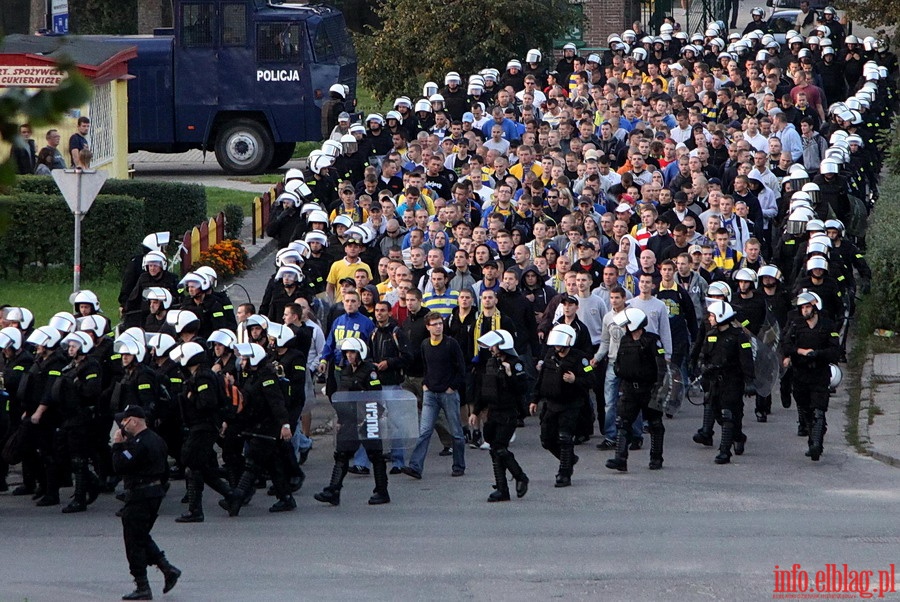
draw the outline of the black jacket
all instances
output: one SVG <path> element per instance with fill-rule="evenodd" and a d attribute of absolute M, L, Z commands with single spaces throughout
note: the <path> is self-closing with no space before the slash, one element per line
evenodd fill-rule
<path fill-rule="evenodd" d="M 377 364 L 383 361 L 387 361 L 387 368 L 378 372 L 381 385 L 401 385 L 405 379 L 404 370 L 412 362 L 413 354 L 405 333 L 393 319 L 389 319 L 388 325 L 382 327 L 377 325 L 371 336 L 369 345 L 371 350 L 370 357 L 372 363 Z"/>

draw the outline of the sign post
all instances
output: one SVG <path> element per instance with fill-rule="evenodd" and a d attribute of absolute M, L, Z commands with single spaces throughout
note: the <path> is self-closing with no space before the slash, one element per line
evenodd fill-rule
<path fill-rule="evenodd" d="M 78 168 L 62 170 L 58 169 L 51 172 L 54 179 L 74 215 L 74 249 L 73 272 L 73 292 L 77 293 L 80 289 L 81 261 L 81 221 L 91 206 L 100 190 L 108 177 L 108 171 L 85 170 Z"/>
<path fill-rule="evenodd" d="M 68 27 L 69 13 L 68 0 L 52 0 L 51 5 L 52 29 L 54 33 L 61 34 L 68 33 Z"/>

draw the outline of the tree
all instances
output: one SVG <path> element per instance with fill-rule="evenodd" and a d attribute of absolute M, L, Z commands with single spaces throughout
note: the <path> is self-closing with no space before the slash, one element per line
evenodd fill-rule
<path fill-rule="evenodd" d="M 900 4 L 894 0 L 842 0 L 836 3 L 837 8 L 846 12 L 846 16 L 851 20 L 870 28 L 885 28 L 900 25 Z"/>
<path fill-rule="evenodd" d="M 568 0 L 430 0 L 385 0 L 376 11 L 383 25 L 379 30 L 370 29 L 371 35 L 356 37 L 361 80 L 379 100 L 410 92 L 410 88 L 427 79 L 442 83 L 445 72 L 453 70 L 464 76 L 492 66 L 502 68 L 512 58 L 522 59 L 530 48 L 540 48 L 546 57 L 550 55 L 553 40 L 574 25 L 582 25 Z"/>

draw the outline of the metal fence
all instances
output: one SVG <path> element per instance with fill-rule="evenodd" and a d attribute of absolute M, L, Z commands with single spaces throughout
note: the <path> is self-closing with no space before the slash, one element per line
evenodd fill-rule
<path fill-rule="evenodd" d="M 91 123 L 89 138 L 89 147 L 93 155 L 91 162 L 92 168 L 96 168 L 112 161 L 115 155 L 115 128 L 112 103 L 112 81 L 93 87 L 93 94 L 89 107 L 89 116 Z"/>

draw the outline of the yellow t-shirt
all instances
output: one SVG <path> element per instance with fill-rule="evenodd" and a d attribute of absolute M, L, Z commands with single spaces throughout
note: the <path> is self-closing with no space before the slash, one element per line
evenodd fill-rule
<path fill-rule="evenodd" d="M 335 287 L 335 302 L 341 302 L 341 293 L 339 283 L 341 279 L 348 278 L 353 279 L 357 270 L 362 269 L 366 271 L 370 279 L 372 278 L 371 270 L 367 264 L 359 259 L 353 263 L 349 263 L 344 257 L 332 264 L 326 281 Z"/>

